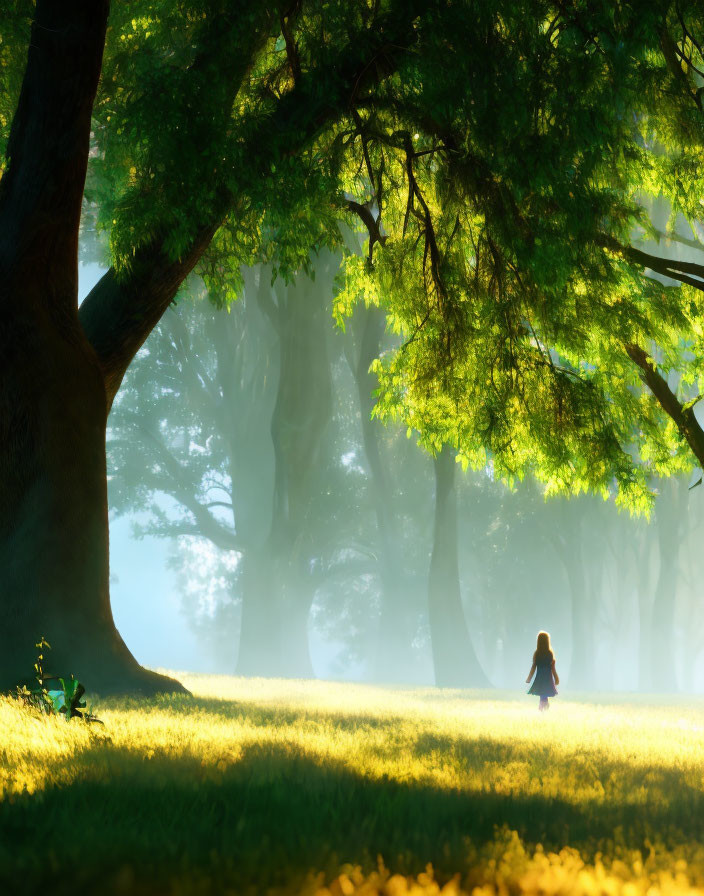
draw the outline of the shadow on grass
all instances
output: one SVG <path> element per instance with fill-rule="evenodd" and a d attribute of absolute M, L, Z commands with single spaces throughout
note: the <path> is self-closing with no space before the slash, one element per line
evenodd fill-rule
<path fill-rule="evenodd" d="M 39 793 L 16 795 L 0 803 L 0 893 L 177 893 L 172 883 L 194 877 L 203 881 L 198 893 L 263 893 L 270 886 L 297 887 L 311 869 L 333 875 L 344 861 L 374 868 L 378 854 L 397 871 L 416 874 L 430 861 L 441 874 L 467 870 L 469 840 L 478 845 L 491 842 L 501 825 L 517 831 L 526 844 L 542 843 L 549 850 L 572 844 L 589 854 L 604 848 L 618 827 L 620 844 L 641 850 L 657 830 L 674 843 L 702 838 L 699 792 L 686 787 L 673 770 L 670 785 L 679 788 L 678 800 L 668 806 L 614 803 L 595 809 L 536 794 L 519 796 L 438 788 L 388 779 L 369 779 L 337 763 L 323 762 L 280 745 L 250 746 L 238 759 L 214 769 L 191 756 L 155 756 L 152 760 L 128 749 L 104 743 L 97 756 L 90 750 L 65 760 L 75 771 L 75 780 L 64 786 L 54 785 Z M 478 761 L 469 742 L 460 747 L 471 761 Z"/>

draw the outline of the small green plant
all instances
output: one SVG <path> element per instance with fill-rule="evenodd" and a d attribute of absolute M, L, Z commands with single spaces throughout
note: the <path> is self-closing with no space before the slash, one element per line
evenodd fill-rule
<path fill-rule="evenodd" d="M 23 685 L 17 689 L 17 696 L 26 706 L 30 706 L 47 715 L 62 715 L 67 722 L 72 718 L 81 718 L 85 721 L 103 723 L 89 710 L 85 711 L 86 703 L 81 699 L 85 693 L 85 687 L 72 675 L 68 678 L 45 674 L 44 665 L 44 650 L 52 648 L 43 635 L 35 645 L 39 652 L 34 666 L 36 686 Z"/>

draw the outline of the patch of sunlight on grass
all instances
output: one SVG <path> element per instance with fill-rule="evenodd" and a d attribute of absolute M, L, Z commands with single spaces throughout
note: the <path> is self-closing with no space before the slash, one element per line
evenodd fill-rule
<path fill-rule="evenodd" d="M 251 892 L 342 894 L 622 893 L 627 895 L 695 892 L 704 887 L 702 701 L 679 699 L 670 705 L 650 705 L 640 698 L 554 699 L 549 713 L 538 714 L 535 699 L 506 693 L 369 686 L 328 682 L 241 678 L 176 673 L 194 696 L 102 700 L 95 708 L 104 726 L 39 717 L 7 697 L 0 701 L 0 876 L 21 870 L 30 893 L 56 883 L 52 875 L 72 849 L 52 852 L 52 833 L 69 827 L 82 833 L 74 857 L 84 892 L 189 893 Z M 40 860 L 32 844 L 37 839 L 49 845 Z M 95 824 L 101 812 L 111 820 L 104 831 Z M 22 843 L 22 832 L 33 831 L 29 843 Z"/>

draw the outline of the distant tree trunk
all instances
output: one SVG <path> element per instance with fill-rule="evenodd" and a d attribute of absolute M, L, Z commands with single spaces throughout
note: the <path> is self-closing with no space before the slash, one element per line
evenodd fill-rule
<path fill-rule="evenodd" d="M 700 573 L 702 569 L 700 555 L 690 541 L 687 552 L 688 566 L 686 588 L 687 599 L 685 617 L 683 624 L 684 629 L 682 666 L 684 689 L 689 691 L 693 690 L 697 664 L 702 648 L 701 604 L 699 592 Z M 691 514 L 688 528 L 690 532 L 699 528 L 701 517 L 701 505 L 697 500 L 693 508 L 690 504 L 690 515 L 693 511 L 698 515 L 698 519 L 693 519 Z"/>
<path fill-rule="evenodd" d="M 279 676 L 280 646 L 279 634 L 280 614 L 277 604 L 277 592 L 274 586 L 270 553 L 267 545 L 263 548 L 253 547 L 247 550 L 242 559 L 241 590 L 242 607 L 241 624 L 236 670 L 237 675 L 251 676 Z"/>
<path fill-rule="evenodd" d="M 642 558 L 639 547 L 641 541 L 640 534 L 643 528 L 643 520 L 636 522 L 619 514 L 614 521 L 610 532 L 607 536 L 610 553 L 610 565 L 613 570 L 609 622 L 609 632 L 612 642 L 611 655 L 615 661 L 611 669 L 611 687 L 622 690 L 625 685 L 618 664 L 625 670 L 626 645 L 633 632 L 637 630 L 637 619 L 639 611 L 640 578 L 642 574 Z M 633 668 L 629 657 L 627 667 L 629 671 Z M 631 679 L 629 686 L 636 682 Z"/>
<path fill-rule="evenodd" d="M 352 366 L 358 393 L 364 449 L 372 482 L 372 491 L 378 530 L 379 559 L 378 566 L 381 585 L 381 604 L 375 661 L 375 677 L 382 681 L 402 681 L 406 676 L 405 670 L 412 667 L 415 661 L 411 644 L 416 632 L 416 621 L 409 611 L 409 596 L 410 584 L 407 580 L 400 544 L 400 537 L 394 516 L 394 499 L 381 453 L 379 435 L 380 423 L 371 417 L 374 401 L 373 393 L 377 386 L 376 378 L 369 370 L 372 361 L 378 356 L 385 327 L 385 315 L 382 309 L 371 307 L 357 310 L 358 344 L 358 356 Z"/>
<path fill-rule="evenodd" d="M 315 593 L 312 574 L 308 566 L 310 549 L 311 503 L 315 496 L 322 441 L 332 415 L 332 380 L 327 347 L 328 318 L 326 308 L 331 289 L 332 263 L 329 271 L 321 269 L 315 283 L 301 274 L 288 289 L 279 288 L 277 306 L 268 308 L 279 334 L 280 360 L 278 392 L 271 425 L 275 462 L 272 523 L 270 533 L 261 551 L 243 562 L 251 567 L 243 587 L 242 632 L 237 670 L 239 674 L 309 678 L 314 676 L 308 644 L 308 620 Z"/>
<path fill-rule="evenodd" d="M 38 0 L 26 71 L 8 147 L 8 166 L 0 184 L 0 652 L 0 690 L 32 677 L 36 641 L 44 635 L 53 646 L 44 663 L 48 671 L 80 677 L 88 689 L 102 692 L 184 690 L 178 683 L 140 667 L 115 628 L 109 600 L 108 535 L 105 440 L 108 403 L 102 370 L 77 318 L 77 254 L 78 230 L 89 143 L 91 111 L 100 69 L 109 3 L 55 3 Z"/>
<path fill-rule="evenodd" d="M 688 495 L 685 482 L 670 481 L 663 484 L 661 496 L 656 507 L 656 521 L 660 564 L 652 607 L 652 635 L 650 660 L 652 671 L 652 687 L 654 691 L 670 692 L 678 690 L 675 666 L 674 615 L 679 573 L 679 555 L 683 520 L 686 514 Z"/>
<path fill-rule="evenodd" d="M 646 692 L 651 690 L 653 685 L 652 672 L 652 601 L 650 549 L 652 544 L 652 527 L 649 523 L 644 529 L 642 550 L 637 554 L 637 559 L 638 617 L 639 626 L 638 643 L 638 684 L 639 690 Z"/>
<path fill-rule="evenodd" d="M 308 628 L 311 610 L 316 591 L 309 573 L 305 574 L 296 581 L 289 580 L 283 590 L 283 611 L 281 615 L 282 623 L 280 627 L 279 638 L 281 662 L 281 677 L 306 679 L 315 677 L 310 652 Z"/>
<path fill-rule="evenodd" d="M 594 658 L 594 601 L 589 593 L 585 567 L 582 554 L 582 547 L 579 538 L 574 538 L 564 560 L 571 596 L 572 618 L 572 654 L 569 678 L 570 689 L 591 689 L 595 687 L 594 676 L 595 671 Z"/>
<path fill-rule="evenodd" d="M 430 566 L 428 598 L 429 604 L 429 618 L 436 685 L 442 687 L 488 687 L 489 682 L 476 656 L 467 625 L 461 599 L 458 558 L 457 529 L 457 501 L 455 485 L 456 464 L 454 451 L 446 445 L 434 460 L 436 487 L 434 540 Z"/>
<path fill-rule="evenodd" d="M 309 648 L 308 621 L 315 591 L 306 581 L 294 584 L 286 574 L 287 569 L 286 558 L 276 558 L 276 553 L 267 542 L 264 550 L 249 550 L 243 559 L 241 631 L 236 671 L 238 675 L 268 677 L 309 678 L 314 677 Z"/>
<path fill-rule="evenodd" d="M 570 594 L 572 645 L 572 655 L 569 674 L 564 676 L 571 689 L 592 689 L 595 684 L 594 679 L 595 665 L 594 658 L 595 646 L 594 642 L 595 614 L 596 603 L 589 592 L 586 566 L 584 556 L 584 534 L 583 527 L 586 523 L 583 509 L 573 501 L 565 501 L 560 509 L 558 520 L 560 531 L 554 534 L 552 539 L 564 568 Z"/>

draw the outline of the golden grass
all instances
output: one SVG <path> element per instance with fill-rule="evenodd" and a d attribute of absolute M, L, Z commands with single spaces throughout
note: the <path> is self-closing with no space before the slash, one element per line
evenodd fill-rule
<path fill-rule="evenodd" d="M 498 893 L 669 894 L 704 891 L 703 809 L 704 771 L 704 704 L 694 700 L 654 706 L 633 698 L 590 703 L 555 699 L 548 714 L 538 714 L 535 698 L 503 694 L 376 687 L 336 683 L 244 679 L 176 673 L 195 696 L 103 701 L 96 709 L 104 727 L 38 717 L 8 698 L 0 701 L 0 868 L 22 878 L 27 892 L 243 893 L 372 894 L 471 894 Z M 69 829 L 78 833 L 77 843 L 56 849 L 51 833 Z M 40 855 L 26 839 L 36 836 L 46 847 Z M 95 826 L 102 811 L 109 819 L 104 834 Z M 62 861 L 69 863 L 70 873 L 62 878 Z"/>

